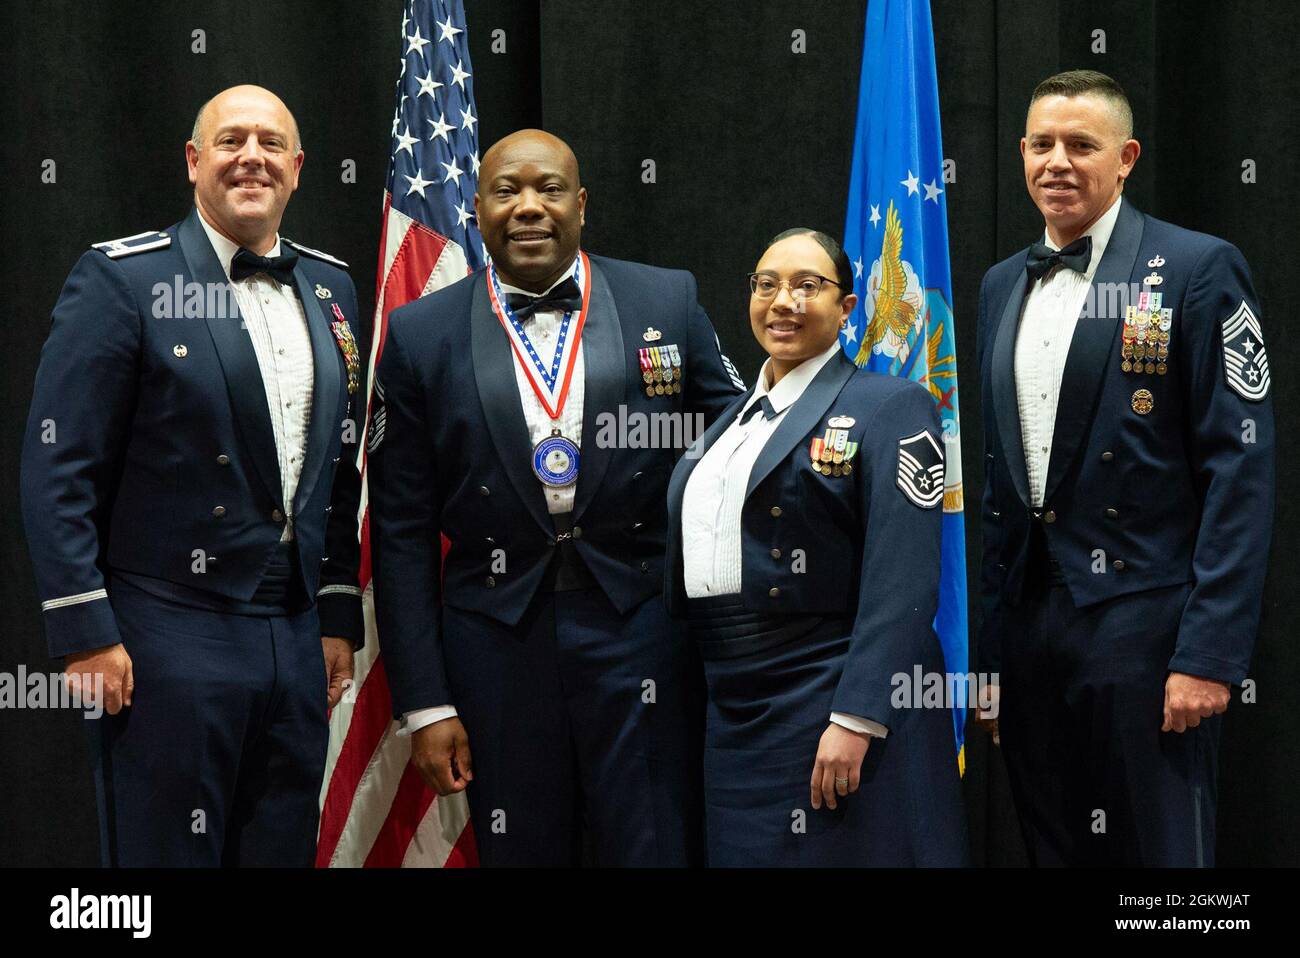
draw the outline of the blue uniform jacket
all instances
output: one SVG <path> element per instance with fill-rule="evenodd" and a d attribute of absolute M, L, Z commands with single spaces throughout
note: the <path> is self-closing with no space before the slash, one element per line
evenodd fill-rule
<path fill-rule="evenodd" d="M 1124 201 L 1072 341 L 1063 376 L 1042 509 L 1031 511 L 1013 365 L 1017 330 L 1027 287 L 1024 250 L 994 266 L 984 277 L 979 302 L 978 346 L 985 420 L 981 656 L 989 669 L 999 663 L 1000 610 L 1021 600 L 1033 512 L 1039 514 L 1075 606 L 1083 607 L 1135 592 L 1188 583 L 1194 586 L 1183 612 L 1170 670 L 1236 683 L 1245 679 L 1259 620 L 1274 508 L 1274 426 L 1267 361 L 1258 322 L 1260 310 L 1246 262 L 1237 248 L 1217 238 L 1177 227 L 1142 214 Z M 1142 290 L 1161 294 L 1162 308 L 1171 310 L 1166 374 L 1123 371 L 1125 310 Z"/>
<path fill-rule="evenodd" d="M 539 587 L 557 546 L 557 530 L 532 467 L 533 448 L 522 410 L 509 340 L 489 304 L 485 270 L 392 312 L 376 378 L 368 455 L 369 515 L 377 623 L 386 659 L 395 714 L 454 702 L 445 677 L 440 603 L 480 613 L 512 626 L 520 620 Z M 635 424 L 666 413 L 699 415 L 702 431 L 742 388 L 696 298 L 696 283 L 690 274 L 590 255 L 592 289 L 582 344 L 585 368 L 583 425 L 572 534 L 577 551 L 614 607 L 623 614 L 662 590 L 665 491 L 679 449 L 665 448 L 661 417 L 636 446 Z M 638 350 L 651 345 L 677 345 L 684 370 L 680 394 L 646 396 Z M 445 560 L 440 562 L 440 531 L 451 541 Z"/>
<path fill-rule="evenodd" d="M 314 361 L 314 399 L 303 471 L 292 507 L 284 502 L 271 421 L 256 355 L 215 252 L 194 211 L 181 223 L 164 231 L 99 245 L 79 258 L 55 306 L 49 335 L 42 351 L 22 450 L 21 504 L 52 656 L 115 644 L 121 639 L 104 589 L 111 571 L 131 572 L 245 602 L 251 598 L 283 530 L 286 513 L 292 513 L 303 582 L 318 602 L 322 633 L 363 641 L 358 572 L 357 511 L 361 484 L 355 462 L 361 423 L 353 422 L 363 390 L 348 394 L 346 364 L 333 325 L 337 305 L 355 338 L 358 310 L 352 281 L 326 254 L 298 247 L 295 284 L 307 318 Z"/>
<path fill-rule="evenodd" d="M 942 667 L 942 653 L 932 626 L 938 603 L 942 508 L 942 436 L 935 405 L 927 389 L 908 380 L 859 369 L 842 353 L 829 360 L 789 410 L 764 447 L 748 477 L 742 517 L 742 597 L 745 608 L 759 613 L 851 617 L 851 642 L 831 709 L 892 725 L 897 713 L 890 702 L 895 674 L 911 676 L 915 665 Z M 682 496 L 694 467 L 752 396 L 752 389 L 732 405 L 676 467 L 668 491 L 669 530 L 666 596 L 670 613 L 681 618 L 686 612 L 681 535 Z M 829 476 L 812 468 L 811 444 L 844 417 L 851 419 L 847 440 L 859 444 L 850 475 Z"/>

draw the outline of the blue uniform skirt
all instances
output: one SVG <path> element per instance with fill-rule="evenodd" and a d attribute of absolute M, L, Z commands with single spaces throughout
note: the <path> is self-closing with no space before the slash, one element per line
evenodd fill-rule
<path fill-rule="evenodd" d="M 711 867 L 760 866 L 953 866 L 967 864 L 964 812 L 950 712 L 943 708 L 906 710 L 887 717 L 889 736 L 872 740 L 862 766 L 859 791 L 837 799 L 837 809 L 811 807 L 810 782 L 819 741 L 830 722 L 832 703 L 850 641 L 851 620 L 841 618 L 775 617 L 746 612 L 738 595 L 688 600 L 691 632 L 704 660 L 708 694 L 704 770 L 708 862 Z M 936 641 L 937 669 L 942 671 L 942 658 Z"/>

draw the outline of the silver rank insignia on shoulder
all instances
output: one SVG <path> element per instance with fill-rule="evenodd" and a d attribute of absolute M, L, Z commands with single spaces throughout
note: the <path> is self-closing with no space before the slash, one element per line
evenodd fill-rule
<path fill-rule="evenodd" d="M 120 258 L 149 250 L 165 248 L 171 245 L 171 238 L 168 234 L 158 231 L 148 231 L 136 235 L 114 240 L 92 244 L 92 248 L 99 250 L 112 259 Z"/>
<path fill-rule="evenodd" d="M 1264 399 L 1270 387 L 1270 374 L 1260 323 L 1244 300 L 1235 311 L 1223 321 L 1223 348 L 1226 380 L 1229 387 L 1244 399 L 1255 403 Z"/>
<path fill-rule="evenodd" d="M 347 263 L 327 253 L 304 246 L 301 244 L 281 236 L 282 242 L 287 243 L 299 252 L 318 259 L 323 260 L 344 268 L 348 267 Z"/>
<path fill-rule="evenodd" d="M 332 291 L 321 284 L 316 284 L 315 289 L 315 294 L 318 299 L 324 300 L 329 299 L 332 295 Z"/>
<path fill-rule="evenodd" d="M 898 441 L 898 460 L 897 485 L 907 499 L 922 509 L 932 509 L 942 503 L 944 492 L 944 464 L 942 450 L 928 430 L 922 430 L 914 435 Z"/>
<path fill-rule="evenodd" d="M 660 340 L 662 336 L 661 332 L 655 329 L 652 326 L 647 328 L 643 334 L 643 340 L 647 342 L 656 342 Z"/>

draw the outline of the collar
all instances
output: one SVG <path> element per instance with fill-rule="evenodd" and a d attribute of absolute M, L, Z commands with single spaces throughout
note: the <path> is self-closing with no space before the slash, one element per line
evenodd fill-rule
<path fill-rule="evenodd" d="M 520 294 L 535 298 L 542 296 L 554 289 L 561 283 L 574 276 L 577 270 L 580 257 L 580 253 L 574 260 L 569 270 L 544 290 L 540 292 L 534 292 L 510 285 L 501 280 L 498 273 L 498 283 L 503 294 Z"/>
<path fill-rule="evenodd" d="M 1107 210 L 1082 236 L 1092 236 L 1091 257 L 1088 268 L 1084 275 L 1089 281 L 1093 278 L 1107 247 L 1119 214 L 1123 198 L 1122 192 Z M 1051 250 L 1060 249 L 1044 231 L 1044 242 Z"/>
<path fill-rule="evenodd" d="M 231 279 L 230 267 L 234 256 L 241 247 L 223 235 L 207 222 L 200 211 L 196 216 L 209 239 L 228 280 Z M 268 258 L 277 256 L 281 254 L 281 240 L 277 233 L 275 243 L 271 250 L 265 254 Z"/>
<path fill-rule="evenodd" d="M 796 402 L 820 371 L 842 349 L 838 335 L 835 340 L 823 353 L 807 359 L 790 371 L 773 387 L 768 387 L 771 359 L 766 360 L 761 369 L 753 395 L 738 414 L 737 419 L 763 397 L 767 396 L 775 412 L 779 414 Z"/>

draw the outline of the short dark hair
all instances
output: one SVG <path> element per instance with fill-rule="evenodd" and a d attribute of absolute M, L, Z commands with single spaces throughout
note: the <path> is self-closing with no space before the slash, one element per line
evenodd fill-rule
<path fill-rule="evenodd" d="M 1130 102 L 1122 87 L 1115 79 L 1101 72 L 1090 70 L 1073 70 L 1056 74 L 1040 82 L 1034 89 L 1029 105 L 1044 97 L 1056 95 L 1074 97 L 1086 94 L 1098 95 L 1109 102 L 1114 110 L 1125 140 L 1133 136 L 1133 115 Z"/>
<path fill-rule="evenodd" d="M 765 248 L 764 252 L 778 242 L 790 237 L 804 235 L 809 236 L 821 246 L 829 256 L 836 268 L 838 284 L 843 294 L 853 293 L 854 288 L 852 267 L 846 254 L 837 241 L 825 232 L 803 227 L 798 227 L 785 230 L 772 238 Z"/>

